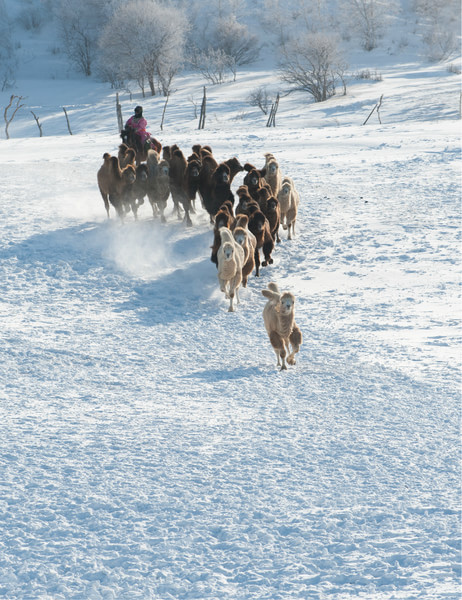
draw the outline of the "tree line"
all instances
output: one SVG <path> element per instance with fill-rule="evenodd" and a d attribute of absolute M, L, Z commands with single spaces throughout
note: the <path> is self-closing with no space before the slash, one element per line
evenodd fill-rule
<path fill-rule="evenodd" d="M 129 89 L 135 84 L 144 95 L 171 94 L 176 74 L 185 69 L 198 73 L 211 84 L 220 84 L 230 79 L 236 80 L 238 67 L 253 63 L 264 53 L 270 52 L 276 57 L 280 78 L 290 89 L 306 91 L 316 102 L 323 101 L 335 94 L 340 85 L 345 90 L 345 73 L 348 67 L 343 48 L 345 41 L 354 41 L 367 52 L 378 46 L 386 31 L 402 14 L 404 0 L 260 0 L 130 0 L 78 0 L 26 0 L 22 9 L 14 16 L 7 13 L 4 0 L 0 0 L 0 86 L 4 90 L 13 84 L 15 68 L 14 27 L 19 26 L 29 29 L 40 29 L 46 21 L 54 24 L 62 50 L 75 69 L 87 76 L 95 76 L 117 89 Z M 460 12 L 456 0 L 411 0 L 415 23 L 414 31 L 419 31 L 428 58 L 432 60 L 447 59 L 457 46 L 457 24 Z M 263 111 L 265 99 L 260 96 L 252 99 Z"/>

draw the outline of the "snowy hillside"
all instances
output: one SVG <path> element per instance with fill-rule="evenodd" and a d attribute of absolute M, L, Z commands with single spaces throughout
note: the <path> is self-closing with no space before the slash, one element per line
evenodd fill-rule
<path fill-rule="evenodd" d="M 315 106 L 296 93 L 282 97 L 275 128 L 266 128 L 264 115 L 245 101 L 258 84 L 280 85 L 264 62 L 240 72 L 236 82 L 209 88 L 206 129 L 198 131 L 192 98 L 200 101 L 203 82 L 187 73 L 169 100 L 163 132 L 159 129 L 164 98 L 120 95 L 125 119 L 142 102 L 151 131 L 164 145 L 176 143 L 187 153 L 194 142 L 209 143 L 219 161 L 234 156 L 262 167 L 266 151 L 274 152 L 283 172 L 294 178 L 302 200 L 294 241 L 283 237 L 274 252 L 274 264 L 262 269 L 261 278 L 251 277 L 235 313 L 229 313 L 210 256 L 212 228 L 199 200 L 191 229 L 175 218 L 169 203 L 167 225 L 153 219 L 148 201 L 141 207 L 137 223 L 130 214 L 123 224 L 112 214 L 108 221 L 95 179 L 104 152 L 116 153 L 119 142 L 113 90 L 93 80 L 51 78 L 40 68 L 17 81 L 14 92 L 28 98 L 10 126 L 11 139 L 0 139 L 0 350 L 0 598 L 7 600 L 252 600 L 457 599 L 461 597 L 460 326 L 460 75 L 437 65 L 380 51 L 363 55 L 357 68 L 379 69 L 382 81 L 352 81 L 346 94 Z M 272 280 L 296 295 L 296 318 L 305 338 L 295 366 L 280 373 L 263 324 L 263 288 Z M 362 124 L 382 94 L 381 125 L 376 114 Z M 40 137 L 30 109 L 41 118 L 44 135 Z M 73 134 L 69 136 L 62 107 L 67 107 Z M 5 106 L 12 91 L 0 93 L 0 105 Z"/>

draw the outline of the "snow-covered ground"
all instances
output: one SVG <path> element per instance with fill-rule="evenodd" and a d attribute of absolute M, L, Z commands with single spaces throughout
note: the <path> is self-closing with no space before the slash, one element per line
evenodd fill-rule
<path fill-rule="evenodd" d="M 424 599 L 460 599 L 461 468 L 460 435 L 460 77 L 439 66 L 388 63 L 381 82 L 355 82 L 345 95 L 315 106 L 296 94 L 282 98 L 276 128 L 266 128 L 263 114 L 245 105 L 245 97 L 259 82 L 276 80 L 267 71 L 243 73 L 236 83 L 208 89 L 209 107 L 206 129 L 198 131 L 191 98 L 203 90 L 196 78 L 184 76 L 170 99 L 163 132 L 159 130 L 163 98 L 122 98 L 125 118 L 141 101 L 153 133 L 165 144 L 178 143 L 187 154 L 194 142 L 209 143 L 219 161 L 234 156 L 262 167 L 264 151 L 272 151 L 299 188 L 301 203 L 296 239 L 288 241 L 284 231 L 272 264 L 250 280 L 236 313 L 229 313 L 210 256 L 212 228 L 199 204 L 190 229 L 170 215 L 166 226 L 154 221 L 148 202 L 140 209 L 140 221 L 108 219 L 95 180 L 104 152 L 116 153 L 118 141 L 113 92 L 93 82 L 49 80 L 40 92 L 32 78 L 22 82 L 29 105 L 43 121 L 44 138 L 25 109 L 12 121 L 10 140 L 0 139 L 0 417 L 0 597 L 9 600 L 163 600 Z M 295 367 L 280 373 L 263 325 L 261 289 L 271 280 L 296 294 L 296 318 L 305 338 Z M 375 114 L 361 126 L 382 93 L 381 125 Z M 68 135 L 62 105 L 67 106 L 74 135 Z"/>

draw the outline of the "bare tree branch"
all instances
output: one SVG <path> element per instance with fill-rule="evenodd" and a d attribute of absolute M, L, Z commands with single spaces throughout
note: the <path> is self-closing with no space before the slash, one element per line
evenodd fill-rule
<path fill-rule="evenodd" d="M 30 112 L 31 112 L 34 117 L 34 118 L 39 129 L 39 134 L 41 138 L 43 136 L 42 127 L 40 123 L 38 118 L 34 112 L 34 111 L 31 110 Z"/>
<path fill-rule="evenodd" d="M 14 118 L 18 110 L 25 105 L 19 103 L 25 98 L 21 96 L 11 95 L 9 103 L 4 110 L 5 129 L 6 139 L 10 139 L 9 137 L 9 133 L 8 129 L 10 124 Z M 16 105 L 11 115 L 8 115 L 8 112 L 12 106 L 15 99 L 16 101 Z"/>

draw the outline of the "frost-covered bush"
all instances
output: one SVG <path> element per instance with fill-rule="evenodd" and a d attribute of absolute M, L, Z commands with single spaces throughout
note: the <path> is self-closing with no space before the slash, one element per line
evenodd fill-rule
<path fill-rule="evenodd" d="M 423 36 L 423 40 L 428 60 L 435 62 L 446 60 L 455 53 L 458 47 L 458 43 L 454 31 L 435 25 Z"/>
<path fill-rule="evenodd" d="M 418 30 L 422 37 L 425 53 L 428 60 L 436 62 L 445 60 L 458 51 L 460 51 L 460 23 L 461 19 L 460 4 L 457 0 L 414 0 L 412 6 L 418 18 Z"/>
<path fill-rule="evenodd" d="M 352 32 L 358 37 L 363 50 L 370 51 L 377 47 L 397 9 L 396 3 L 392 0 L 385 2 L 381 0 L 342 0 L 340 4 L 343 22 L 350 36 Z"/>
<path fill-rule="evenodd" d="M 40 31 L 44 23 L 46 18 L 44 9 L 40 6 L 35 5 L 32 3 L 27 3 L 20 11 L 17 18 L 18 23 L 26 30 L 31 30 Z"/>
<path fill-rule="evenodd" d="M 359 79 L 377 81 L 382 81 L 383 79 L 381 72 L 380 74 L 376 69 L 373 73 L 370 69 L 364 69 L 362 70 L 357 72 L 354 76 L 355 79 Z"/>
<path fill-rule="evenodd" d="M 191 49 L 188 62 L 193 69 L 201 73 L 207 81 L 214 85 L 221 84 L 228 80 L 231 74 L 235 79 L 236 71 L 236 64 L 233 58 L 225 53 L 222 49 L 215 49 L 210 47 L 203 51 L 196 48 Z"/>
<path fill-rule="evenodd" d="M 282 47 L 279 68 L 280 78 L 291 86 L 292 90 L 306 91 L 312 96 L 315 102 L 324 101 L 336 94 L 336 85 L 341 82 L 345 88 L 344 75 L 347 65 L 344 59 L 336 36 L 322 33 L 308 33 L 295 40 L 290 41 Z"/>
<path fill-rule="evenodd" d="M 258 107 L 266 116 L 270 107 L 272 103 L 272 100 L 269 94 L 266 86 L 260 86 L 260 87 L 250 92 L 247 100 L 250 106 Z"/>
<path fill-rule="evenodd" d="M 452 63 L 447 65 L 447 72 L 461 75 L 461 67 L 458 65 Z"/>

